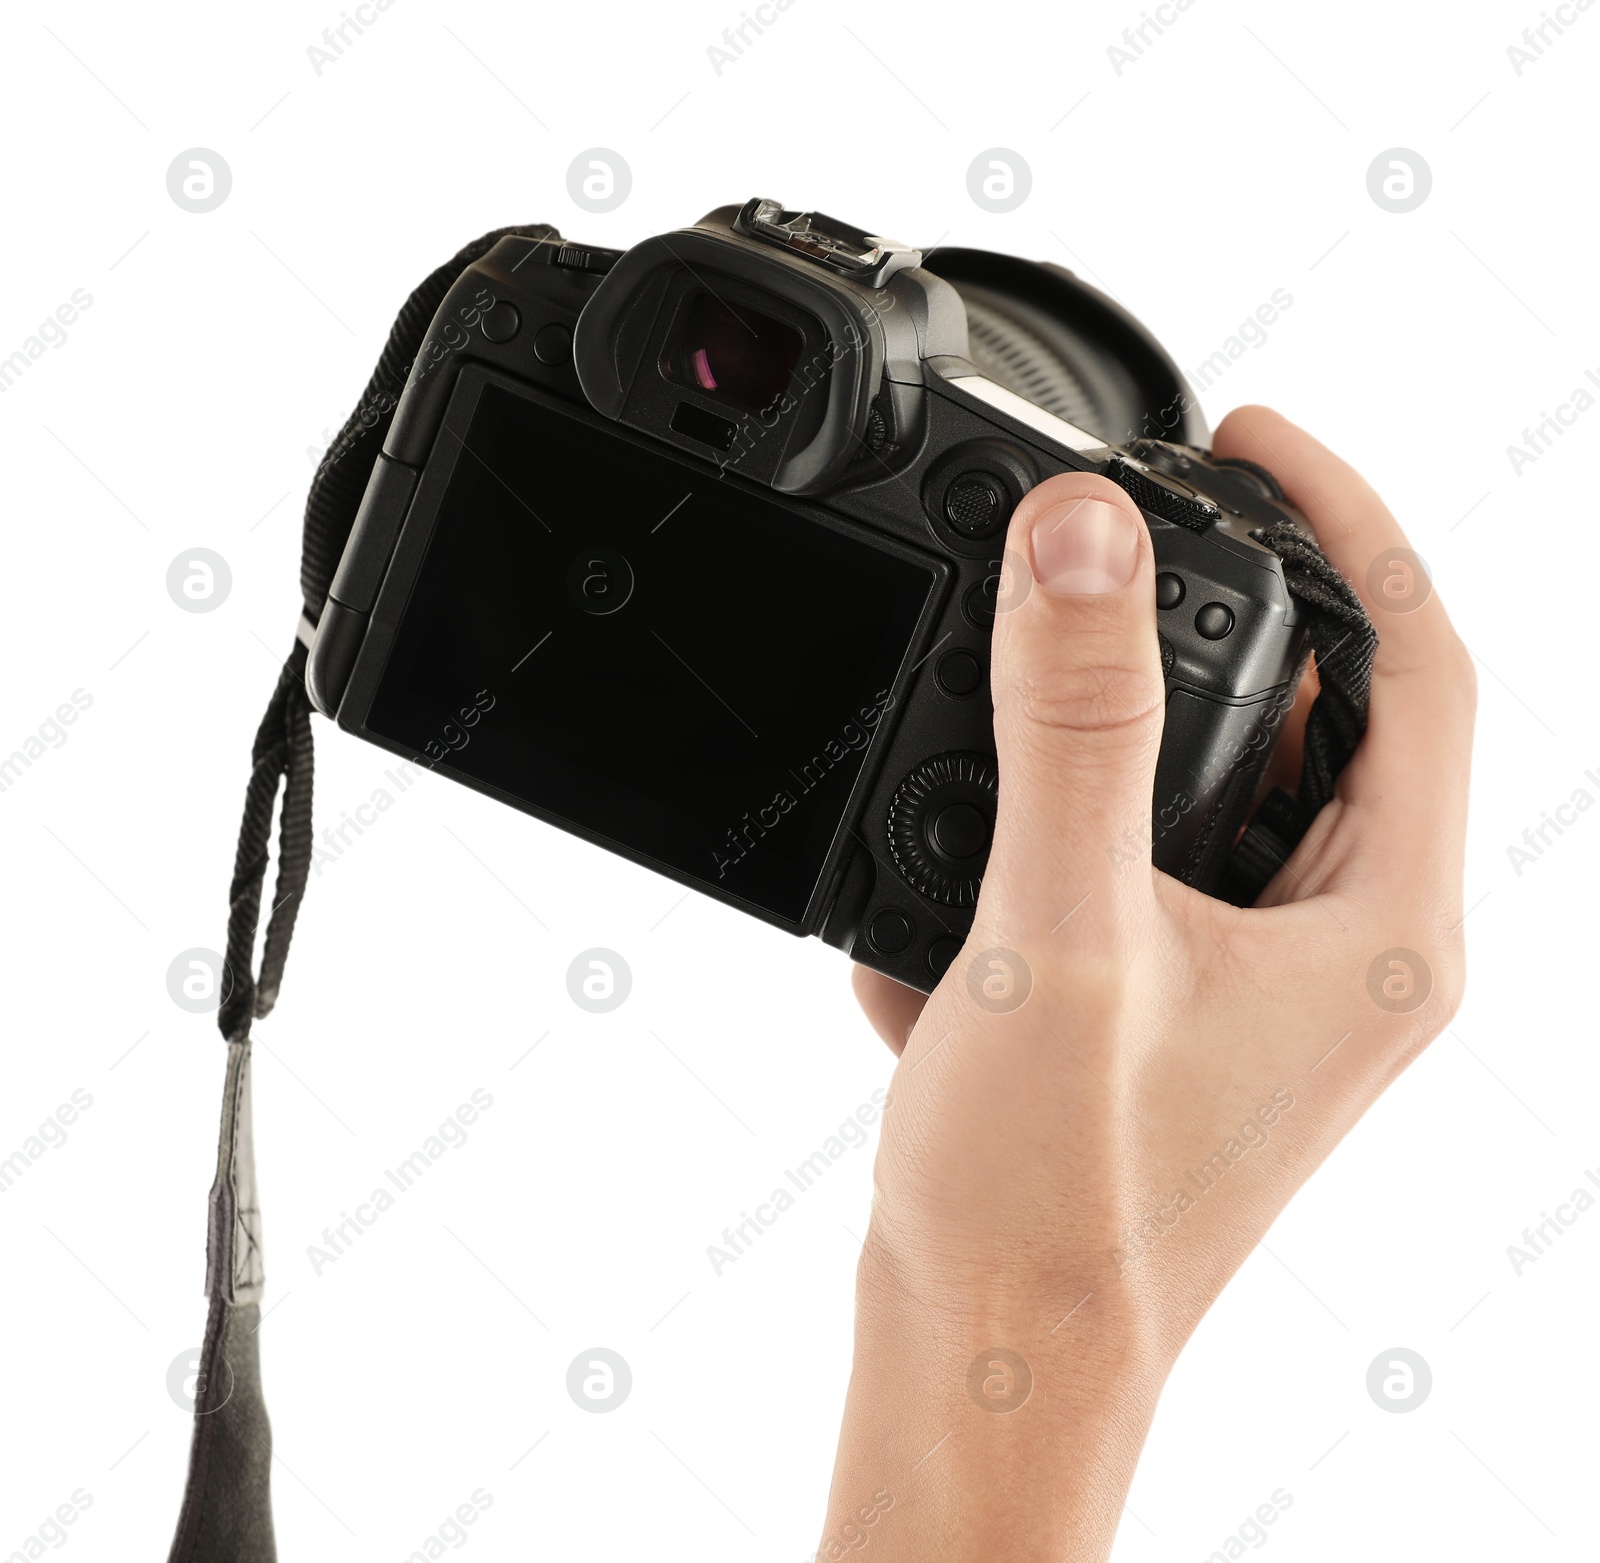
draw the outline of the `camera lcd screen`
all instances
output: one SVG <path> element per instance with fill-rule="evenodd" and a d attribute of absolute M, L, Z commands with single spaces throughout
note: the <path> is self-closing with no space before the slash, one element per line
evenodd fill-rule
<path fill-rule="evenodd" d="M 639 442 L 486 381 L 462 437 L 461 390 L 429 465 L 451 464 L 429 542 L 366 720 L 368 730 L 445 769 L 507 794 L 536 812 L 798 925 L 808 908 L 874 734 L 892 703 L 892 691 L 937 578 L 936 566 L 822 522 Z"/>

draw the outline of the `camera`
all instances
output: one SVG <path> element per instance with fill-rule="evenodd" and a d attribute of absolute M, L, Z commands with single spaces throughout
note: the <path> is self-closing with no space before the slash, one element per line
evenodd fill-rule
<path fill-rule="evenodd" d="M 1032 586 L 1027 566 L 1004 553 L 1005 526 L 1026 491 L 1054 473 L 1091 470 L 1119 483 L 1140 506 L 1154 543 L 1166 717 L 1153 798 L 1155 866 L 1208 894 L 1227 894 L 1229 862 L 1306 659 L 1305 630 L 1278 556 L 1253 534 L 1298 516 L 1263 469 L 1213 460 L 1181 375 L 1141 326 L 1109 299 L 1061 269 L 972 250 L 920 251 L 841 222 L 758 198 L 618 252 L 551 237 L 503 237 L 451 286 L 412 365 L 318 623 L 305 675 L 312 702 L 342 728 L 797 935 L 817 935 L 905 984 L 930 990 L 963 946 L 987 860 L 998 792 L 987 655 L 994 622 Z"/>

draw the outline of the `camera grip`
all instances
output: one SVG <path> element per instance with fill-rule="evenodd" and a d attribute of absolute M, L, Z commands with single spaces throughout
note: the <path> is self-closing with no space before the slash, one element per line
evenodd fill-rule
<path fill-rule="evenodd" d="M 1246 702 L 1224 701 L 1183 687 L 1169 688 L 1163 737 L 1152 802 L 1153 860 L 1157 868 L 1210 895 L 1222 893 L 1233 848 L 1245 824 L 1283 722 L 1294 702 L 1295 684 L 1292 680 Z M 1130 859 L 1144 855 L 1130 850 Z"/>

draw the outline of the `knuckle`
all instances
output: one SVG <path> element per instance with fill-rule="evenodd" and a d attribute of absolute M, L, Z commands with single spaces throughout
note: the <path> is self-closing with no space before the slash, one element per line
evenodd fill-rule
<path fill-rule="evenodd" d="M 1047 675 L 1021 674 L 1008 680 L 1002 692 L 1001 706 L 1022 725 L 1080 735 L 1121 733 L 1136 743 L 1159 726 L 1162 708 L 1161 689 L 1147 669 L 1115 666 L 1054 667 Z"/>

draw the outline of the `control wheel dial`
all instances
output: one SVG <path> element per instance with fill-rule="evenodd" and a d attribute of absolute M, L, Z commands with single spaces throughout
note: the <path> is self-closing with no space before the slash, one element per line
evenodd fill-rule
<path fill-rule="evenodd" d="M 945 905 L 967 907 L 975 906 L 992 839 L 996 808 L 998 774 L 994 757 L 968 752 L 950 752 L 922 762 L 902 780 L 891 799 L 888 829 L 890 852 L 900 873 L 921 895 Z"/>

